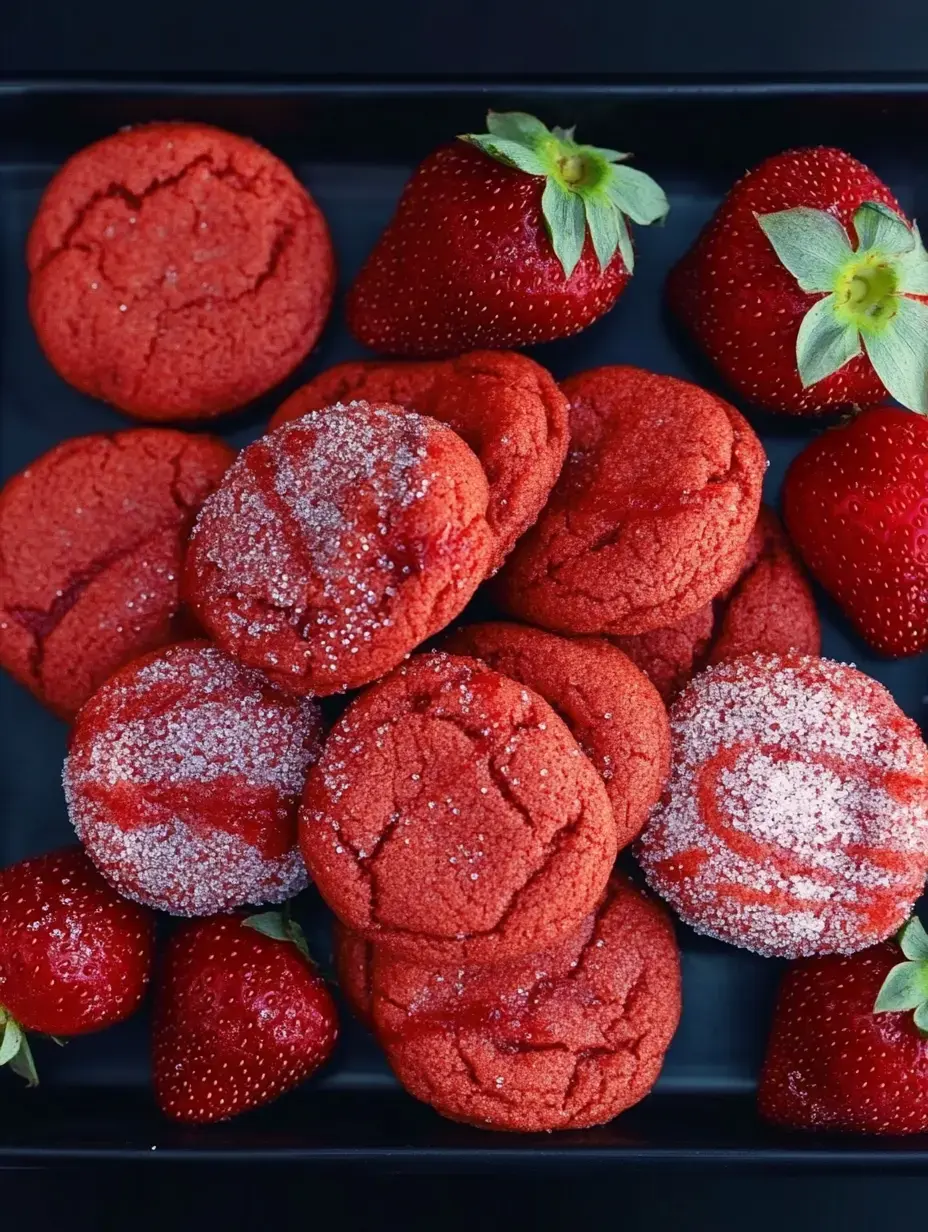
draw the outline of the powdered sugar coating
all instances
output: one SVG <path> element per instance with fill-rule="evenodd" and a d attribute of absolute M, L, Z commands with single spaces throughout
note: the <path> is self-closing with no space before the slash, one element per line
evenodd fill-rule
<path fill-rule="evenodd" d="M 707 670 L 690 684 L 671 711 L 674 765 L 665 797 L 642 834 L 638 857 L 648 880 L 696 930 L 763 954 L 794 958 L 816 954 L 856 952 L 892 934 L 906 919 L 928 876 L 928 753 L 915 724 L 901 713 L 884 687 L 851 667 L 814 657 L 753 655 Z"/>
<path fill-rule="evenodd" d="M 72 822 L 95 863 L 124 895 L 175 914 L 203 916 L 247 903 L 280 902 L 301 891 L 308 879 L 295 843 L 296 806 L 306 773 L 318 754 L 322 726 L 317 706 L 286 695 L 214 647 L 190 642 L 141 659 L 112 678 L 80 712 L 64 772 L 64 785 Z"/>
<path fill-rule="evenodd" d="M 226 650 L 294 693 L 326 695 L 375 680 L 460 611 L 488 569 L 494 539 L 486 521 L 488 487 L 478 460 L 450 428 L 426 417 L 394 407 L 355 402 L 313 411 L 276 429 L 242 452 L 197 520 L 187 561 L 185 589 L 203 624 Z"/>

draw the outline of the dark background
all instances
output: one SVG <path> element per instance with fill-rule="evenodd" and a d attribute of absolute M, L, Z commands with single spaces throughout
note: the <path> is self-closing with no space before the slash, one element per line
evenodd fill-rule
<path fill-rule="evenodd" d="M 447 75 L 452 74 L 680 74 L 928 72 L 928 11 L 923 0 L 611 0 L 324 0 L 84 0 L 0 0 L 0 72 L 101 73 L 231 72 L 254 75 L 285 74 Z"/>
<path fill-rule="evenodd" d="M 928 78 L 928 6 L 924 0 L 805 0 L 776 4 L 747 0 L 639 0 L 631 5 L 614 0 L 378 0 L 222 2 L 218 0 L 90 0 L 85 5 L 53 0 L 0 0 L 0 75 L 241 75 L 481 76 L 768 75 L 777 77 L 897 73 Z M 333 1225 L 336 1231 L 358 1228 L 499 1229 L 572 1228 L 607 1221 L 610 1228 L 781 1230 L 923 1227 L 928 1199 L 928 1177 L 746 1175 L 697 1168 L 669 1175 L 650 1171 L 607 1178 L 528 1176 L 485 1182 L 470 1177 L 328 1178 L 275 1168 L 245 1175 L 228 1171 L 146 1169 L 130 1175 L 81 1167 L 58 1173 L 0 1171 L 0 1219 L 35 1229 L 214 1228 Z"/>

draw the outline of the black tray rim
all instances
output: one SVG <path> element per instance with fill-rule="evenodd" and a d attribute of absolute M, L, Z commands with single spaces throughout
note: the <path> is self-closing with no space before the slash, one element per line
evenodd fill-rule
<path fill-rule="evenodd" d="M 924 97 L 928 101 L 928 70 L 919 73 L 793 74 L 732 74 L 705 76 L 689 74 L 647 74 L 603 76 L 462 75 L 386 77 L 364 75 L 310 76 L 274 75 L 248 76 L 236 73 L 98 74 L 32 74 L 0 73 L 0 98 L 71 94 L 112 96 L 121 94 L 135 97 L 210 96 L 221 91 L 239 98 L 294 97 L 370 98 L 377 95 L 393 98 L 480 97 L 491 91 L 516 94 L 529 92 L 538 96 L 558 96 L 567 91 L 582 98 L 627 98 L 639 101 L 701 99 L 876 96 Z"/>

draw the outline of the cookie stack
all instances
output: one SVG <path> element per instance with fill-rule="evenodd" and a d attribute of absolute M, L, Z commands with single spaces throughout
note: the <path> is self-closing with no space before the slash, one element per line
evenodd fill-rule
<path fill-rule="evenodd" d="M 747 418 L 721 397 L 686 381 L 616 364 L 557 380 L 535 360 L 502 348 L 568 335 L 605 313 L 628 282 L 635 260 L 626 217 L 649 223 L 667 213 L 663 192 L 615 151 L 585 146 L 525 115 L 490 115 L 490 133 L 446 146 L 420 167 L 348 299 L 355 336 L 410 359 L 366 359 L 325 370 L 281 403 L 264 433 L 236 454 L 218 438 L 157 426 L 67 441 L 12 479 L 0 494 L 0 663 L 73 728 L 63 778 L 71 821 L 87 854 L 7 871 L 0 892 L 0 1051 L 27 1073 L 21 1025 L 59 1034 L 107 1025 L 136 1008 L 151 968 L 152 920 L 121 911 L 122 898 L 189 920 L 170 937 L 155 1019 L 155 1091 L 163 1111 L 179 1120 L 216 1121 L 277 1097 L 326 1060 L 336 1039 L 336 1011 L 289 913 L 246 916 L 241 908 L 288 902 L 312 880 L 333 916 L 341 988 L 410 1093 L 457 1121 L 516 1132 L 600 1125 L 642 1099 L 655 1083 L 681 1014 L 681 962 L 669 911 L 640 886 L 640 875 L 697 932 L 789 960 L 866 951 L 904 926 L 928 874 L 928 748 L 880 684 L 822 658 L 812 590 L 774 512 L 760 504 L 767 457 Z M 319 206 L 280 161 L 252 142 L 201 125 L 161 124 L 125 131 L 74 156 L 48 187 L 29 240 L 30 314 L 49 362 L 76 388 L 144 421 L 206 421 L 251 402 L 290 375 L 317 341 L 332 304 L 335 256 Z M 898 654 L 924 645 L 924 603 L 900 533 L 884 569 L 885 519 L 908 517 L 925 473 L 920 435 L 903 412 L 876 412 L 875 434 L 891 413 L 902 450 L 885 450 L 915 478 L 843 499 L 860 461 L 813 465 L 787 507 L 819 570 Z M 31 1010 L 56 998 L 30 975 L 40 947 L 87 936 L 70 878 L 137 953 L 130 972 L 107 973 L 100 945 L 56 959 L 60 975 L 97 964 L 111 995 L 62 1025 Z M 727 363 L 773 347 L 791 371 L 745 387 L 796 394 L 792 352 L 804 302 L 795 291 L 773 325 L 752 312 L 749 340 L 709 339 Z M 861 238 L 898 245 L 897 263 L 917 292 L 928 264 L 906 220 L 870 203 L 855 213 Z M 880 534 L 836 536 L 822 502 L 870 515 Z M 688 276 L 686 304 L 709 301 L 725 251 Z M 856 335 L 831 348 L 871 382 Z M 862 542 L 880 611 L 848 560 Z M 771 266 L 774 250 L 752 214 L 751 250 Z M 60 881 L 60 915 L 48 914 L 48 877 Z M 924 962 L 923 942 L 909 931 L 905 955 Z M 826 372 L 832 406 L 844 385 Z"/>

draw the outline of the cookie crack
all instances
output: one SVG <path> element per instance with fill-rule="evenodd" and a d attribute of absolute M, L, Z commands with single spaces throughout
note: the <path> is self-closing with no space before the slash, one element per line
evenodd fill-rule
<path fill-rule="evenodd" d="M 175 306 L 163 308 L 156 313 L 153 329 L 145 351 L 140 360 L 139 372 L 132 395 L 137 396 L 142 384 L 146 379 L 158 345 L 164 336 L 170 318 L 196 308 L 218 303 L 225 307 L 230 307 L 258 294 L 263 286 L 276 275 L 282 258 L 294 239 L 295 229 L 294 224 L 287 224 L 281 227 L 272 244 L 266 264 L 250 286 L 233 296 L 200 295 Z"/>
<path fill-rule="evenodd" d="M 38 272 L 42 270 L 57 256 L 72 247 L 72 241 L 93 209 L 102 201 L 121 199 L 131 209 L 140 210 L 144 202 L 162 189 L 180 183 L 196 166 L 213 163 L 213 154 L 206 152 L 189 161 L 176 173 L 167 177 L 153 179 L 141 193 L 134 193 L 123 183 L 112 181 L 107 188 L 94 191 L 77 210 L 71 222 L 62 235 L 61 242 L 44 257 L 37 267 Z"/>
<path fill-rule="evenodd" d="M 35 608 L 23 605 L 10 605 L 4 610 L 33 637 L 33 644 L 28 655 L 30 669 L 36 682 L 40 682 L 47 643 L 50 637 L 93 582 L 116 564 L 144 549 L 147 544 L 165 530 L 167 526 L 159 526 L 138 540 L 124 547 L 98 557 L 84 569 L 76 572 L 69 577 L 50 605 L 46 609 Z"/>

